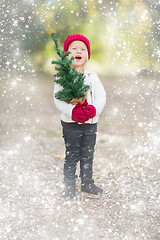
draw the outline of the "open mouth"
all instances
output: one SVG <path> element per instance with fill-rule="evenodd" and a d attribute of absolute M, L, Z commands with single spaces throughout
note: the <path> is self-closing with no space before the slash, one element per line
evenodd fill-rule
<path fill-rule="evenodd" d="M 75 58 L 77 59 L 81 59 L 81 56 L 76 56 Z"/>

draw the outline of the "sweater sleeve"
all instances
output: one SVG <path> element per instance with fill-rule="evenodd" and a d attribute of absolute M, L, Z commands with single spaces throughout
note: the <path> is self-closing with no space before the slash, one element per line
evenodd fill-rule
<path fill-rule="evenodd" d="M 96 115 L 100 115 L 100 114 L 102 111 L 106 103 L 106 93 L 104 88 L 98 76 L 97 75 L 96 73 L 94 76 L 94 87 L 93 92 L 94 98 L 94 102 L 93 104 L 96 109 Z"/>
<path fill-rule="evenodd" d="M 74 105 L 66 103 L 66 102 L 60 100 L 55 98 L 55 93 L 56 93 L 61 90 L 63 89 L 63 87 L 56 83 L 55 83 L 53 95 L 53 97 L 55 105 L 60 112 L 66 115 L 71 118 L 72 115 L 72 111 L 74 107 Z"/>

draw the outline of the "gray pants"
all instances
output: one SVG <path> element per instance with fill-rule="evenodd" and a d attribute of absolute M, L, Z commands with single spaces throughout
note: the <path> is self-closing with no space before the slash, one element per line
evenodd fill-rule
<path fill-rule="evenodd" d="M 64 180 L 70 180 L 75 179 L 76 166 L 79 161 L 80 161 L 80 177 L 84 179 L 90 179 L 92 178 L 93 170 L 92 170 L 94 151 L 94 147 L 96 142 L 97 124 L 84 124 L 72 123 L 68 123 L 61 121 L 61 122 L 63 129 L 63 136 L 66 148 L 64 166 Z"/>

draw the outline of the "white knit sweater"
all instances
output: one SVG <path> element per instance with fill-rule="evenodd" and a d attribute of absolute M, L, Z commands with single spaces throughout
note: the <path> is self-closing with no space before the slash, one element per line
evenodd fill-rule
<path fill-rule="evenodd" d="M 92 104 L 96 109 L 96 116 L 93 118 L 92 118 L 85 122 L 86 123 L 91 123 L 89 124 L 97 123 L 99 118 L 99 116 L 103 109 L 105 105 L 106 101 L 106 93 L 103 86 L 100 81 L 99 78 L 96 73 L 92 72 L 91 70 L 85 69 L 84 70 L 85 82 L 83 82 L 87 85 L 90 85 L 90 89 L 88 90 L 87 97 L 88 104 Z M 63 101 L 59 100 L 55 98 L 55 93 L 63 89 L 63 87 L 58 84 L 55 83 L 53 96 L 55 104 L 57 108 L 61 113 L 61 120 L 65 122 L 75 122 L 71 119 L 72 113 L 72 111 L 75 106 L 76 105 L 69 104 Z"/>

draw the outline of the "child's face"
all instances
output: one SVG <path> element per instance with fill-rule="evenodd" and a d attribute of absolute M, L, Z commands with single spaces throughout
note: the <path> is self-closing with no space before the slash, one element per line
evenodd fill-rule
<path fill-rule="evenodd" d="M 75 67 L 79 67 L 84 66 L 85 62 L 86 63 L 88 55 L 87 52 L 88 54 L 87 50 L 88 52 L 86 45 L 81 41 L 76 40 L 71 43 L 69 47 L 69 51 L 71 52 L 70 56 L 76 58 L 73 61 L 72 65 Z"/>

